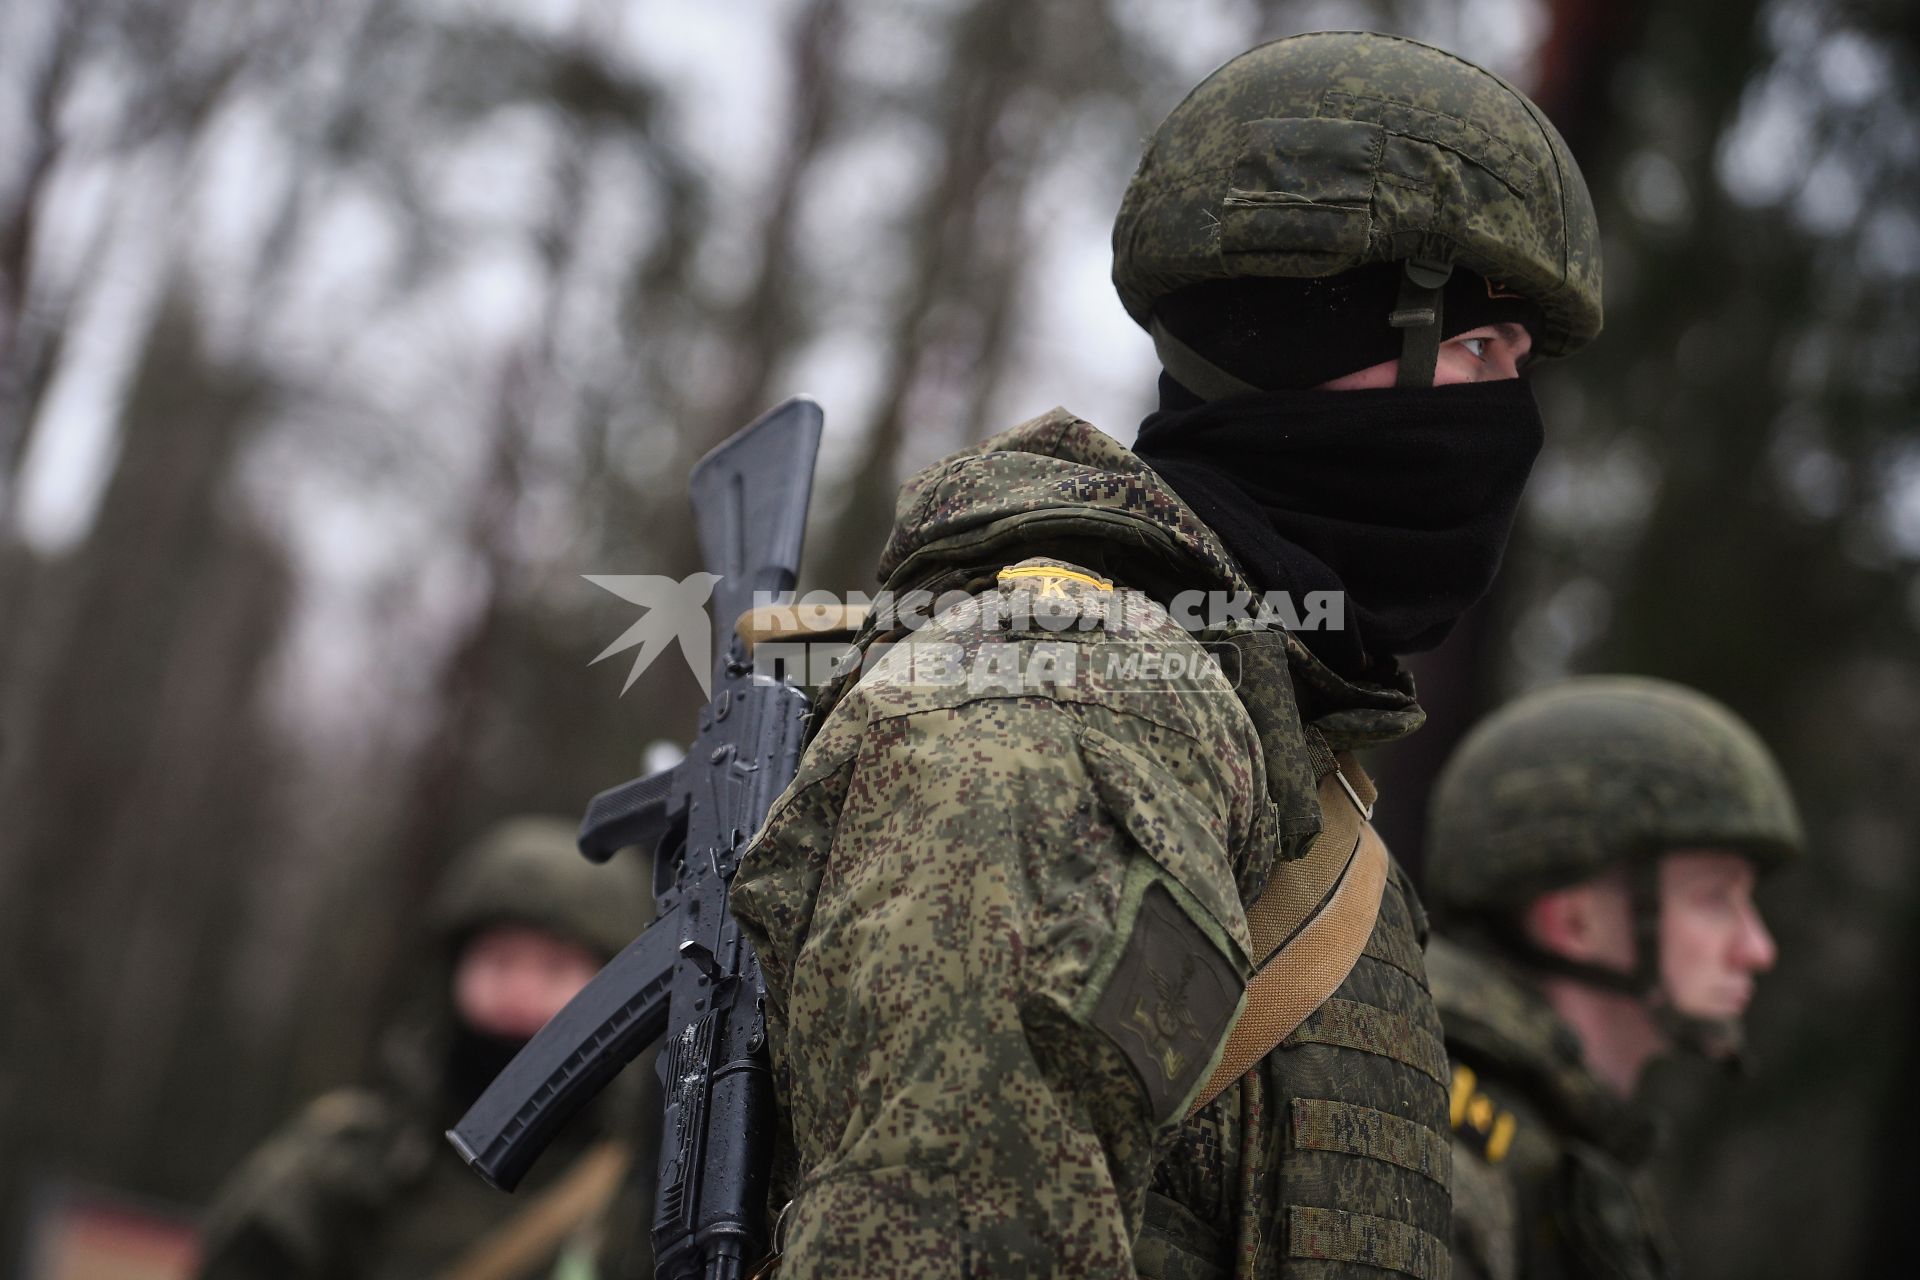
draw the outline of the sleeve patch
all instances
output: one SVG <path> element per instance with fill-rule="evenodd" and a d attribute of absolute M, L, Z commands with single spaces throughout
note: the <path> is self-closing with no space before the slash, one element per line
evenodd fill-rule
<path fill-rule="evenodd" d="M 1093 1012 L 1092 1023 L 1119 1045 L 1145 1087 L 1154 1116 L 1163 1120 L 1179 1114 L 1215 1058 L 1240 1000 L 1243 983 L 1230 961 L 1179 905 L 1166 887 L 1156 882 L 1146 888 L 1127 944 Z"/>

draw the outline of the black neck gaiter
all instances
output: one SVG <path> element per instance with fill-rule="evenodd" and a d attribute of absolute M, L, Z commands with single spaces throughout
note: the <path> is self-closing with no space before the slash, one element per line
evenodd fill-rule
<path fill-rule="evenodd" d="M 1341 675 L 1358 676 L 1390 656 L 1436 648 L 1463 612 L 1488 591 L 1499 565 L 1525 482 L 1543 441 L 1543 425 L 1529 384 L 1520 378 L 1431 388 L 1274 391 L 1203 403 L 1163 374 L 1160 410 L 1144 419 L 1134 449 L 1225 543 L 1260 592 L 1284 591 L 1300 606 L 1307 591 L 1345 591 L 1345 629 L 1296 632 L 1313 654 Z"/>

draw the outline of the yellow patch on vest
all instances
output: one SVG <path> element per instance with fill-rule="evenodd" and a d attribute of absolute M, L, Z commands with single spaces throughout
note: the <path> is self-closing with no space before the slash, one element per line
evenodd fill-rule
<path fill-rule="evenodd" d="M 1477 1080 L 1473 1070 L 1463 1065 L 1456 1064 L 1453 1068 L 1450 1092 L 1449 1116 L 1451 1127 L 1457 1131 L 1464 1120 L 1467 1104 L 1473 1094 Z"/>
<path fill-rule="evenodd" d="M 1477 1090 L 1478 1081 L 1474 1071 L 1463 1065 L 1455 1064 L 1452 1071 L 1449 1102 L 1449 1120 L 1453 1131 L 1489 1163 L 1498 1163 L 1507 1156 L 1517 1133 L 1517 1120 L 1513 1114 L 1499 1109 L 1488 1095 Z"/>
<path fill-rule="evenodd" d="M 1495 1121 L 1485 1149 L 1486 1157 L 1490 1163 L 1498 1163 L 1508 1154 L 1517 1129 L 1517 1122 L 1510 1112 L 1501 1112 Z"/>

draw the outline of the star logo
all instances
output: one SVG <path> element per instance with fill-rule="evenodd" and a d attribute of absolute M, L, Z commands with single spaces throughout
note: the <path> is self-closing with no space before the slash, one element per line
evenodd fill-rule
<path fill-rule="evenodd" d="M 671 641 L 677 640 L 681 652 L 704 694 L 711 697 L 712 628 L 705 606 L 721 576 L 701 570 L 680 581 L 660 575 L 583 575 L 586 580 L 646 610 L 641 617 L 590 662 L 589 666 L 628 649 L 639 649 L 621 691 L 622 696 Z"/>

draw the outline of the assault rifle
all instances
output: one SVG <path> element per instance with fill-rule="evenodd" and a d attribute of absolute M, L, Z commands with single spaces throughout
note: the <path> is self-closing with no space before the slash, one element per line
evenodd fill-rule
<path fill-rule="evenodd" d="M 808 710 L 805 693 L 782 679 L 755 672 L 748 641 L 732 626 L 759 593 L 787 593 L 795 585 L 822 418 L 818 404 L 797 396 L 764 415 L 704 457 L 692 471 L 690 488 L 704 560 L 714 574 L 713 616 L 729 630 L 690 752 L 678 766 L 597 794 L 583 819 L 578 845 L 588 858 L 601 862 L 628 845 L 652 852 L 657 918 L 529 1041 L 447 1135 L 466 1162 L 490 1184 L 510 1192 L 559 1128 L 641 1051 L 665 1037 L 658 1063 L 665 1105 L 652 1236 L 658 1280 L 736 1280 L 767 1251 L 764 1212 L 775 1122 L 772 1079 L 765 1042 L 764 985 L 755 955 L 728 911 L 727 892 L 741 852 L 797 769 Z"/>

